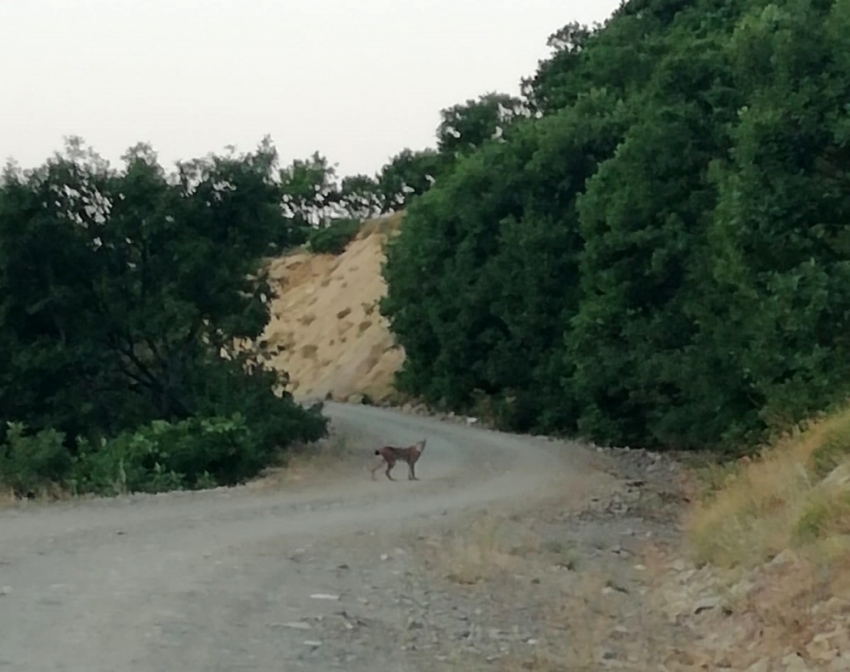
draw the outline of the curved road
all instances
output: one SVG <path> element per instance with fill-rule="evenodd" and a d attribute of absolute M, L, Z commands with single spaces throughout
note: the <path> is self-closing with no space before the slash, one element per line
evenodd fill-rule
<path fill-rule="evenodd" d="M 240 646 L 250 630 L 251 614 L 269 612 L 270 587 L 274 587 L 276 604 L 297 604 L 311 577 L 292 574 L 280 557 L 303 544 L 378 529 L 410 527 L 418 518 L 457 512 L 467 508 L 541 496 L 594 477 L 587 452 L 577 445 L 504 434 L 366 406 L 325 404 L 325 411 L 364 453 L 363 468 L 328 485 L 258 493 L 245 487 L 198 493 L 177 493 L 0 510 L 0 671 L 29 672 L 114 672 L 152 670 L 272 669 L 259 662 L 280 656 L 267 636 L 253 636 L 249 665 Z M 407 482 L 405 464 L 396 467 L 392 484 L 381 473 L 373 483 L 367 471 L 375 444 L 407 445 L 427 436 L 427 448 L 417 467 L 418 482 Z"/>

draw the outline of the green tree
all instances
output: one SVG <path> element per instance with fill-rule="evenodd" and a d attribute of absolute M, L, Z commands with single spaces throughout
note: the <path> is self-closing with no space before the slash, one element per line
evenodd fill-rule
<path fill-rule="evenodd" d="M 279 171 L 279 177 L 281 196 L 284 212 L 289 217 L 290 228 L 299 234 L 298 243 L 304 242 L 311 228 L 324 224 L 326 220 L 334 215 L 340 203 L 341 196 L 335 167 L 329 163 L 327 158 L 316 152 L 306 160 L 296 159 L 289 165 Z"/>
<path fill-rule="evenodd" d="M 383 166 L 377 177 L 378 188 L 381 201 L 381 212 L 386 213 L 404 210 L 414 198 L 428 191 L 436 180 L 445 170 L 445 159 L 437 151 L 430 149 L 415 152 L 409 149 L 404 149 Z"/>
<path fill-rule="evenodd" d="M 575 102 L 579 94 L 586 86 L 582 73 L 584 62 L 584 50 L 594 33 L 592 29 L 573 21 L 550 35 L 547 40 L 547 45 L 552 51 L 550 58 L 540 63 L 537 71 L 533 76 L 522 79 L 521 86 L 524 97 L 531 110 L 540 115 L 550 113 L 568 106 Z"/>
<path fill-rule="evenodd" d="M 149 147 L 141 145 L 127 152 L 123 169 L 114 170 L 75 139 L 66 150 L 32 172 L 7 169 L 0 186 L 0 366 L 0 419 L 21 422 L 33 431 L 56 429 L 65 435 L 72 452 L 75 437 L 84 437 L 99 446 L 101 440 L 156 420 L 177 421 L 242 413 L 264 445 L 285 447 L 293 441 L 315 439 L 324 432 L 324 419 L 305 412 L 279 389 L 286 379 L 265 364 L 273 353 L 262 340 L 253 347 L 268 322 L 272 290 L 260 263 L 290 224 L 281 211 L 281 188 L 274 178 L 277 156 L 267 141 L 248 155 L 213 156 L 180 164 L 175 174 L 165 174 Z"/>
<path fill-rule="evenodd" d="M 505 131 L 510 124 L 518 118 L 524 118 L 529 113 L 520 99 L 506 94 L 499 94 L 494 92 L 483 95 L 476 100 L 468 100 L 463 104 L 459 104 L 443 110 L 441 114 L 441 122 L 437 131 L 437 150 L 450 161 L 469 153 L 482 146 L 485 142 L 503 137 Z"/>
<path fill-rule="evenodd" d="M 382 198 L 378 180 L 363 174 L 343 177 L 340 187 L 340 201 L 341 207 L 347 217 L 362 220 L 374 217 L 381 213 Z"/>
<path fill-rule="evenodd" d="M 467 408 L 480 394 L 489 397 L 507 426 L 559 428 L 608 442 L 687 448 L 757 442 L 770 427 L 781 427 L 848 394 L 848 305 L 847 171 L 850 11 L 846 2 L 805 0 L 630 0 L 602 26 L 568 25 L 549 39 L 553 53 L 524 84 L 525 102 L 536 119 L 510 123 L 498 143 L 491 142 L 493 115 L 469 102 L 451 109 L 439 134 L 446 164 L 430 191 L 410 203 L 400 235 L 389 247 L 385 274 L 390 288 L 383 309 L 408 356 L 398 382 L 405 388 L 455 408 Z M 458 118 L 473 141 L 462 140 Z"/>
<path fill-rule="evenodd" d="M 566 369 L 562 354 L 564 327 L 578 306 L 577 256 L 581 246 L 575 200 L 600 157 L 611 155 L 619 137 L 616 105 L 602 94 L 585 98 L 579 109 L 535 123 L 520 123 L 508 130 L 505 143 L 490 143 L 467 158 L 461 159 L 449 175 L 443 176 L 429 192 L 410 206 L 400 233 L 388 246 L 385 274 L 390 289 L 381 307 L 408 355 L 398 381 L 405 389 L 455 408 L 468 407 L 478 392 L 496 399 L 501 423 L 509 427 L 522 429 L 568 425 L 576 415 L 562 395 L 561 379 Z"/>
<path fill-rule="evenodd" d="M 850 8 L 843 2 L 789 2 L 750 7 L 738 24 L 727 48 L 738 88 L 747 93 L 732 135 L 733 146 L 727 157 L 718 158 L 714 173 L 721 195 L 712 233 L 716 263 L 713 271 L 722 284 L 728 317 L 714 327 L 743 372 L 759 421 L 737 428 L 744 431 L 754 426 L 786 426 L 850 393 L 850 330 L 850 241 L 846 229 L 850 218 L 850 126 L 847 103 L 850 86 Z"/>

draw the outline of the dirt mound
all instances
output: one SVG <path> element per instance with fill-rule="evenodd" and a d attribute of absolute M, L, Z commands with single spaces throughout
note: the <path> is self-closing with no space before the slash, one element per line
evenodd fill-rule
<path fill-rule="evenodd" d="M 354 394 L 367 394 L 375 401 L 385 400 L 392 392 L 393 375 L 404 360 L 403 350 L 395 345 L 386 320 L 379 314 L 378 302 L 387 289 L 381 274 L 384 241 L 398 226 L 401 216 L 396 215 L 366 223 L 360 233 L 340 256 L 321 255 L 299 252 L 272 261 L 269 268 L 272 281 L 280 294 L 273 304 L 272 317 L 264 335 L 273 344 L 285 345 L 286 349 L 273 363 L 290 375 L 289 389 L 297 399 L 324 398 L 330 393 L 335 400 L 344 400 Z"/>

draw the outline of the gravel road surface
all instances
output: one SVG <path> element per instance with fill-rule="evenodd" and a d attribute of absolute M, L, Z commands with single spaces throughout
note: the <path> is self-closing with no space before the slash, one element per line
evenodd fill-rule
<path fill-rule="evenodd" d="M 327 403 L 324 408 L 336 426 L 364 456 L 348 473 L 322 483 L 261 492 L 248 487 L 44 505 L 34 504 L 0 510 L 0 672 L 98 672 L 325 669 L 401 670 L 428 669 L 427 661 L 392 643 L 393 624 L 408 628 L 396 589 L 404 573 L 391 564 L 404 551 L 394 547 L 393 535 L 469 519 L 480 508 L 526 505 L 535 498 L 609 478 L 593 469 L 590 452 L 580 446 L 505 434 L 372 407 Z M 396 483 L 388 482 L 381 472 L 374 482 L 367 474 L 374 446 L 385 443 L 408 445 L 425 436 L 429 443 L 417 467 L 418 482 L 407 482 L 405 464 L 395 468 Z"/>

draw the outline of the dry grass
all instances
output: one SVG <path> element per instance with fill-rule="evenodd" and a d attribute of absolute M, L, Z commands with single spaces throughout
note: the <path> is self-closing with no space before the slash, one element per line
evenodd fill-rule
<path fill-rule="evenodd" d="M 701 563 L 707 562 L 726 568 L 751 568 L 770 560 L 786 549 L 796 549 L 819 564 L 841 563 L 850 548 L 850 463 L 850 408 L 813 423 L 808 429 L 786 436 L 755 459 L 740 462 L 727 472 L 716 471 L 714 490 L 691 508 L 686 517 L 686 529 L 695 560 Z"/>
<path fill-rule="evenodd" d="M 466 521 L 453 526 L 430 538 L 426 545 L 428 550 L 424 558 L 430 568 L 456 584 L 470 586 L 484 582 L 503 578 L 533 558 L 539 556 L 545 549 L 540 537 L 523 524 L 512 518 L 489 512 L 472 516 Z"/>
<path fill-rule="evenodd" d="M 641 665 L 646 661 L 661 660 L 656 651 L 666 651 L 650 633 L 655 626 L 638 627 L 642 617 L 635 613 L 636 596 L 625 590 L 610 568 L 580 561 L 573 544 L 543 539 L 530 529 L 529 520 L 521 516 L 502 517 L 488 514 L 476 518 L 472 525 L 458 527 L 430 540 L 428 562 L 449 580 L 459 585 L 483 591 L 498 591 L 506 608 L 516 600 L 533 614 L 538 641 L 524 654 L 517 652 L 487 668 L 510 672 L 596 671 L 607 668 L 611 660 L 606 660 L 613 649 L 629 649 L 618 661 L 636 665 L 633 669 L 651 669 Z M 530 602 L 522 597 L 525 585 L 533 578 L 532 583 L 546 585 L 546 596 Z M 469 660 L 462 657 L 455 669 L 473 669 Z"/>
<path fill-rule="evenodd" d="M 51 483 L 37 488 L 35 492 L 28 498 L 20 498 L 16 497 L 12 489 L 4 485 L 0 484 L 0 509 L 29 504 L 29 503 L 46 504 L 57 502 L 65 502 L 80 497 L 84 498 L 91 497 L 91 495 L 77 495 L 69 486 Z"/>
<path fill-rule="evenodd" d="M 706 463 L 691 467 L 700 471 L 701 495 L 684 514 L 687 548 L 702 570 L 676 560 L 683 549 L 644 549 L 641 559 L 645 598 L 625 597 L 599 566 L 578 567 L 573 584 L 560 590 L 560 604 L 547 619 L 547 643 L 536 654 L 504 662 L 503 672 L 607 669 L 606 654 L 616 651 L 616 663 L 626 669 L 666 670 L 729 669 L 785 669 L 792 659 L 810 666 L 803 669 L 847 669 L 835 666 L 850 655 L 850 449 L 850 413 L 849 409 L 822 419 L 766 448 L 758 458 L 729 465 Z M 721 607 L 696 608 L 703 600 Z M 548 554 L 560 550 L 542 544 Z"/>
<path fill-rule="evenodd" d="M 440 557 L 445 566 L 446 577 L 458 584 L 471 585 L 492 577 L 501 572 L 516 567 L 519 558 L 510 552 L 510 546 L 505 539 L 504 530 L 504 521 L 494 517 L 488 517 L 476 523 L 469 532 L 452 532 L 443 547 Z"/>
<path fill-rule="evenodd" d="M 734 614 L 728 619 L 718 616 L 693 626 L 699 633 L 711 632 L 718 644 L 702 649 L 715 660 L 735 660 L 735 669 L 743 669 L 757 660 L 779 661 L 798 652 L 807 663 L 833 663 L 838 655 L 850 657 L 850 643 L 830 634 L 848 631 L 845 606 L 850 598 L 850 406 L 788 435 L 763 450 L 756 459 L 743 459 L 731 467 L 715 467 L 704 472 L 704 496 L 693 504 L 685 516 L 686 539 L 695 562 L 713 567 L 723 581 L 734 588 L 737 598 L 729 603 Z M 721 649 L 732 652 L 719 657 Z"/>
<path fill-rule="evenodd" d="M 480 517 L 462 533 L 447 532 L 433 542 L 433 560 L 449 580 L 475 591 L 503 591 L 504 599 L 517 599 L 530 576 L 547 588 L 543 603 L 537 603 L 539 644 L 496 664 L 504 672 L 596 671 L 610 668 L 645 670 L 773 669 L 802 664 L 798 669 L 850 669 L 836 666 L 850 655 L 850 407 L 783 438 L 755 459 L 724 465 L 707 462 L 690 466 L 701 474 L 701 494 L 684 514 L 687 548 L 700 567 L 681 561 L 682 547 L 658 545 L 641 551 L 638 583 L 624 583 L 630 594 L 619 588 L 615 577 L 623 578 L 623 567 L 574 559 L 575 549 L 555 541 L 526 541 L 521 550 L 515 545 L 517 529 L 530 529 L 529 520 Z"/>
<path fill-rule="evenodd" d="M 560 630 L 564 631 L 564 645 L 574 669 L 592 669 L 599 660 L 602 654 L 601 650 L 609 638 L 612 625 L 617 620 L 618 612 L 605 593 L 611 582 L 611 577 L 598 570 L 589 570 L 583 573 L 575 591 L 563 596 L 556 619 Z"/>
<path fill-rule="evenodd" d="M 12 490 L 4 486 L 0 485 L 0 509 L 14 505 L 16 501 Z"/>
<path fill-rule="evenodd" d="M 261 477 L 249 483 L 248 487 L 258 490 L 274 490 L 300 483 L 311 482 L 323 477 L 333 477 L 348 470 L 352 459 L 358 454 L 345 434 L 333 433 L 330 436 L 306 447 L 289 452 L 283 457 L 280 465 L 266 470 Z"/>
<path fill-rule="evenodd" d="M 658 635 L 665 631 L 658 614 L 648 612 L 636 613 L 635 598 L 616 590 L 617 581 L 603 569 L 591 568 L 574 575 L 572 585 L 563 587 L 553 597 L 553 606 L 544 619 L 546 639 L 531 655 L 505 659 L 499 669 L 503 672 L 517 672 L 524 670 L 535 672 L 553 672 L 557 671 L 590 672 L 612 668 L 642 670 L 659 669 L 671 650 L 664 638 Z"/>

